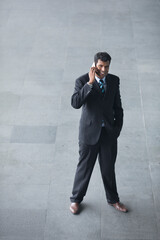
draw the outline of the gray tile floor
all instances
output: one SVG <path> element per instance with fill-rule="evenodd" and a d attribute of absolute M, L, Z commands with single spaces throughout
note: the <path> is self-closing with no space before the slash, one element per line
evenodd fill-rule
<path fill-rule="evenodd" d="M 0 168 L 0 240 L 72 240 L 76 239 L 93 240 L 160 240 L 160 199 L 159 195 L 160 189 L 160 106 L 159 94 L 160 90 L 160 30 L 159 26 L 160 6 L 160 0 L 80 0 L 0 0 L 0 7 Z M 110 72 L 119 75 L 121 82 L 121 93 L 125 113 L 124 126 L 119 142 L 119 153 L 116 166 L 117 179 L 119 192 L 121 199 L 130 209 L 129 214 L 122 214 L 107 205 L 98 164 L 96 163 L 87 194 L 82 205 L 82 212 L 74 217 L 69 211 L 69 202 L 75 170 L 78 159 L 78 124 L 81 110 L 73 110 L 70 104 L 70 98 L 73 91 L 75 78 L 88 71 L 92 63 L 94 54 L 100 50 L 108 51 L 112 57 Z"/>

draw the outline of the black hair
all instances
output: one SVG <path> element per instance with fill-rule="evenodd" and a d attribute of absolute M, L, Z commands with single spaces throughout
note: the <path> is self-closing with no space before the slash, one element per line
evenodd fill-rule
<path fill-rule="evenodd" d="M 110 64 L 111 60 L 111 56 L 106 52 L 99 52 L 95 54 L 94 59 L 95 65 L 96 65 L 99 59 L 104 62 L 110 61 L 109 62 Z"/>

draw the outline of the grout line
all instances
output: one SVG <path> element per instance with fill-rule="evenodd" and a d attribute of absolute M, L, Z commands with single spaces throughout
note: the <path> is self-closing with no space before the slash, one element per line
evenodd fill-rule
<path fill-rule="evenodd" d="M 48 213 L 49 201 L 49 197 L 51 190 L 51 177 L 50 175 L 50 180 L 48 193 L 47 198 L 47 206 L 45 212 L 45 217 L 44 228 L 43 239 L 45 240 L 46 230 L 47 232 L 46 228 L 47 230 L 47 219 Z"/>

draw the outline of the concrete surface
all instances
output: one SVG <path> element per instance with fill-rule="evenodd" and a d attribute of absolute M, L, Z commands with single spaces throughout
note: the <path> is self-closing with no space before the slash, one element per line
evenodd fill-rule
<path fill-rule="evenodd" d="M 160 6 L 160 0 L 80 0 L 0 0 L 0 7 L 0 240 L 90 240 L 160 240 L 160 173 L 160 101 L 159 97 L 160 87 L 160 30 L 159 26 Z M 93 55 L 100 50 L 109 52 L 112 57 L 110 72 L 119 76 L 121 80 L 121 93 L 125 116 L 123 129 L 119 142 L 119 153 L 116 166 L 118 189 L 121 201 L 127 205 L 130 211 L 127 215 L 120 213 L 107 205 L 98 164 L 96 163 L 87 194 L 82 205 L 82 212 L 74 217 L 69 210 L 70 198 L 76 165 L 78 160 L 78 124 L 81 110 L 72 109 L 70 105 L 70 98 L 73 92 L 75 79 L 84 73 L 88 72 L 93 60 Z"/>

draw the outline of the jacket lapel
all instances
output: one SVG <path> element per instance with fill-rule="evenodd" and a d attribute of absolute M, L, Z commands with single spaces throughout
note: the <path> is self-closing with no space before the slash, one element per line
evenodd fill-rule
<path fill-rule="evenodd" d="M 109 91 L 110 87 L 110 79 L 109 75 L 107 75 L 105 80 L 106 82 L 106 87 L 104 99 L 105 98 L 109 97 L 108 96 Z"/>
<path fill-rule="evenodd" d="M 93 86 L 98 93 L 102 95 L 102 93 L 99 86 L 98 82 L 95 80 L 95 83 L 94 81 Z"/>

